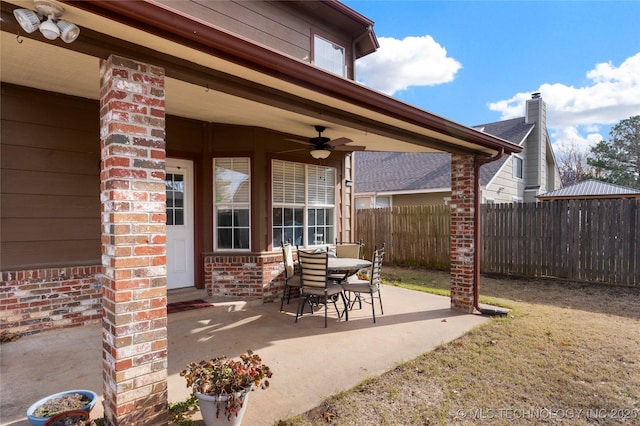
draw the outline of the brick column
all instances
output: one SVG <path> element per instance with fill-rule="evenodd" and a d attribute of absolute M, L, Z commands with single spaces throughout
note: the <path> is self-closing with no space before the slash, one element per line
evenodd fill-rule
<path fill-rule="evenodd" d="M 167 401 L 167 333 L 166 292 L 165 129 L 164 69 L 115 56 L 101 62 L 100 136 L 101 140 L 101 198 L 103 293 L 103 381 L 105 421 L 110 425 L 166 424 L 168 420 Z"/>
<path fill-rule="evenodd" d="M 474 234 L 480 230 L 474 229 L 474 155 L 452 154 L 451 159 L 451 228 L 450 251 L 451 266 L 450 273 L 451 308 L 471 313 L 474 309 L 473 281 L 474 277 Z"/>

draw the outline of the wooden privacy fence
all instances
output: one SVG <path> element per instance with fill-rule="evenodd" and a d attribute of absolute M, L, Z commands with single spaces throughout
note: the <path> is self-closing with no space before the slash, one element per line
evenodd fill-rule
<path fill-rule="evenodd" d="M 481 213 L 481 272 L 486 273 L 498 273 L 522 276 L 555 277 L 579 281 L 588 281 L 634 285 L 640 285 L 640 200 L 628 199 L 603 199 L 599 200 L 562 200 L 540 203 L 483 205 Z M 375 245 L 386 241 L 388 262 L 445 269 L 449 267 L 450 211 L 447 206 L 415 206 L 380 209 L 359 210 L 356 215 L 356 237 L 363 240 L 369 250 Z"/>
<path fill-rule="evenodd" d="M 380 246 L 383 241 L 386 245 L 385 259 L 392 263 L 425 266 L 438 269 L 447 269 L 449 264 L 450 214 L 450 207 L 443 205 L 437 206 L 401 206 L 389 208 L 358 210 L 356 214 L 356 238 L 363 241 L 365 245 L 365 254 L 372 250 L 374 245 Z"/>

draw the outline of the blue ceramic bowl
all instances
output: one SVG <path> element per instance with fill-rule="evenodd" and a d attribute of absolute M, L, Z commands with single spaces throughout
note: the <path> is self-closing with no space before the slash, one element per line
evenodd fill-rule
<path fill-rule="evenodd" d="M 82 410 L 88 412 L 92 410 L 98 399 L 97 393 L 89 390 L 69 390 L 44 397 L 31 405 L 28 409 L 26 414 L 28 419 L 33 426 L 43 426 L 50 417 L 43 417 L 35 416 L 34 413 L 36 409 L 49 400 L 61 397 L 70 394 L 77 393 L 85 396 L 89 398 L 90 402 L 86 405 L 80 408 Z"/>

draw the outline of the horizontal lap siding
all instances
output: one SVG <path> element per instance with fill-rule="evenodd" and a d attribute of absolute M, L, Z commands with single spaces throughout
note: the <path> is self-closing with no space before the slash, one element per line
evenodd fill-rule
<path fill-rule="evenodd" d="M 312 35 L 317 33 L 344 47 L 347 60 L 347 75 L 353 78 L 352 47 L 352 35 L 354 22 L 329 6 L 324 5 L 320 2 L 308 2 L 301 6 L 298 2 L 276 1 L 205 1 L 201 0 L 187 1 L 161 0 L 167 7 L 209 23 L 214 26 L 290 56 L 306 62 L 312 62 Z M 357 34 L 365 29 L 358 28 Z"/>
<path fill-rule="evenodd" d="M 275 3 L 258 1 L 244 2 L 222 1 L 182 1 L 164 0 L 163 3 L 172 8 L 254 41 L 300 59 L 310 56 L 310 36 L 309 25 L 304 23 L 301 19 Z"/>
<path fill-rule="evenodd" d="M 22 266 L 40 266 L 73 265 L 99 263 L 100 258 L 99 117 L 97 102 L 2 85 L 1 144 L 0 148 L 2 185 L 0 193 L 1 268 L 5 270 Z"/>

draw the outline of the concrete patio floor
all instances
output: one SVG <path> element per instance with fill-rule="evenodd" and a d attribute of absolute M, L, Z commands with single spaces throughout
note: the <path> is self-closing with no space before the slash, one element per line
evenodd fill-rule
<path fill-rule="evenodd" d="M 191 393 L 179 372 L 188 362 L 224 355 L 234 357 L 248 349 L 258 353 L 274 373 L 270 389 L 252 392 L 243 423 L 249 425 L 272 425 L 279 420 L 304 412 L 318 405 L 330 395 L 351 388 L 366 378 L 378 375 L 433 349 L 440 344 L 455 339 L 488 319 L 479 315 L 457 314 L 450 311 L 450 298 L 386 286 L 382 290 L 384 313 L 373 325 L 370 305 L 350 311 L 348 322 L 338 320 L 331 305 L 329 327 L 324 329 L 323 311 L 310 315 L 308 309 L 298 323 L 294 324 L 296 300 L 285 306 L 285 312 L 279 312 L 279 303 L 261 304 L 243 301 L 225 302 L 213 299 L 215 307 L 169 314 L 168 390 L 170 402 L 184 401 Z M 47 332 L 25 337 L 0 347 L 0 425 L 29 425 L 25 413 L 30 404 L 47 395 L 70 389 L 90 389 L 102 396 L 101 325 L 93 325 Z M 203 293 L 176 291 L 169 293 L 169 300 L 203 297 Z M 100 401 L 92 412 L 92 418 L 103 417 L 103 408 Z"/>

